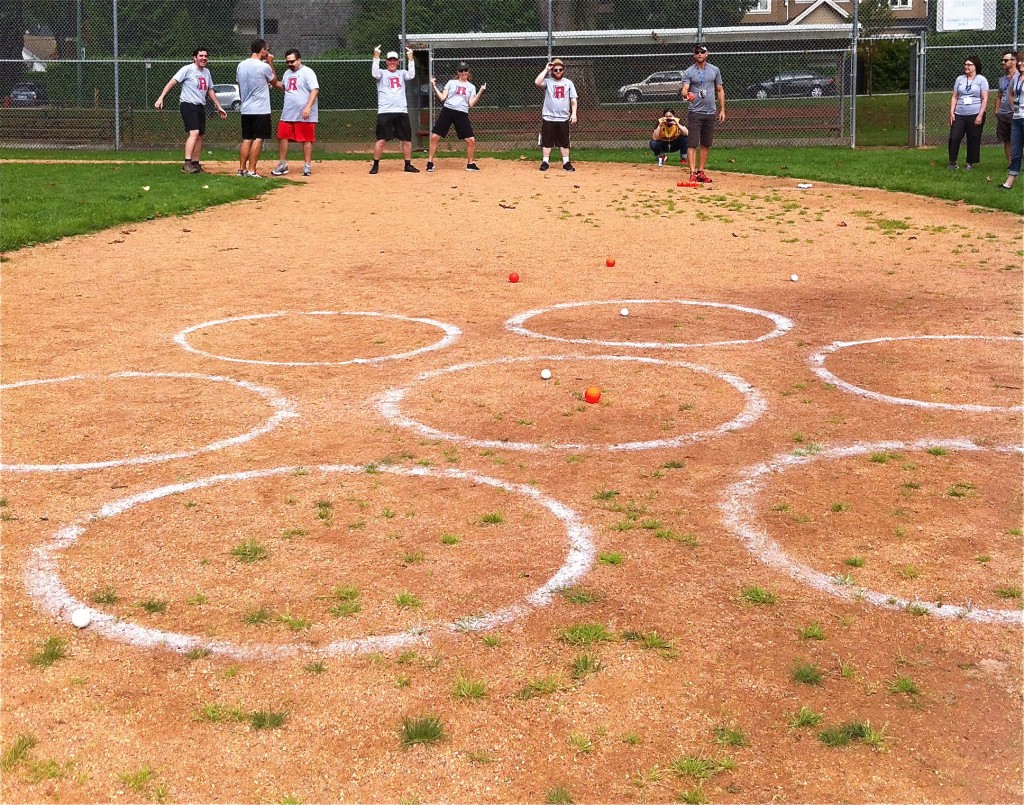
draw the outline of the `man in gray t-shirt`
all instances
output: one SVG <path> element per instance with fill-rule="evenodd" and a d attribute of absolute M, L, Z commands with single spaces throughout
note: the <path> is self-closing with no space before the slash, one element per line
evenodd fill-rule
<path fill-rule="evenodd" d="M 404 159 L 404 172 L 418 173 L 419 169 L 411 164 L 411 145 L 412 136 L 406 94 L 407 84 L 415 78 L 415 64 L 413 50 L 406 48 L 406 69 L 399 70 L 399 54 L 395 51 L 389 51 L 385 59 L 386 69 L 380 69 L 381 46 L 374 48 L 371 64 L 371 76 L 377 85 L 378 111 L 376 122 L 376 139 L 373 151 L 373 162 L 369 173 L 375 175 L 379 170 L 379 164 L 386 142 L 395 138 L 401 142 Z"/>
<path fill-rule="evenodd" d="M 199 173 L 203 172 L 200 162 L 202 151 L 202 140 L 205 133 L 206 111 L 205 103 L 207 99 L 215 106 L 220 117 L 225 120 L 228 114 L 222 107 L 212 88 L 212 77 L 208 67 L 208 51 L 204 48 L 197 48 L 193 54 L 193 63 L 183 66 L 167 83 L 153 105 L 159 110 L 163 108 L 165 95 L 176 85 L 180 85 L 180 111 L 187 136 L 185 145 L 184 162 L 181 171 L 185 173 Z"/>
<path fill-rule="evenodd" d="M 688 156 L 691 169 L 690 182 L 711 183 L 711 179 L 705 174 L 708 153 L 713 144 L 714 125 L 725 121 L 725 94 L 720 70 L 708 62 L 708 48 L 698 42 L 694 47 L 694 64 L 684 71 L 681 94 L 689 103 L 687 119 L 688 137 Z M 699 161 L 696 160 L 699 146 Z"/>
<path fill-rule="evenodd" d="M 561 59 L 556 58 L 548 63 L 535 79 L 535 86 L 544 90 L 540 144 L 542 148 L 542 161 L 539 170 L 543 172 L 549 170 L 549 159 L 552 148 L 558 147 L 562 156 L 563 170 L 574 173 L 575 169 L 570 159 L 570 126 L 577 123 L 578 94 L 573 82 L 565 77 L 565 66 Z"/>
<path fill-rule="evenodd" d="M 262 150 L 264 140 L 271 138 L 271 110 L 269 86 L 284 90 L 278 79 L 272 64 L 274 59 L 265 40 L 257 39 L 252 42 L 250 57 L 240 62 L 236 70 L 236 80 L 239 86 L 241 127 L 242 138 L 239 153 L 239 176 L 262 178 L 256 169 Z"/>

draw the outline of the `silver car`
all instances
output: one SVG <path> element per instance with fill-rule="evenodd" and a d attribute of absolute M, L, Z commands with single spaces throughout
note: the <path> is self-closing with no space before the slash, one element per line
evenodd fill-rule
<path fill-rule="evenodd" d="M 237 84 L 214 84 L 212 88 L 222 108 L 228 110 L 239 111 L 241 104 L 239 88 Z"/>
<path fill-rule="evenodd" d="M 649 100 L 679 100 L 683 81 L 683 71 L 676 70 L 656 72 L 637 83 L 625 85 L 618 90 L 619 97 L 629 103 L 636 103 Z"/>

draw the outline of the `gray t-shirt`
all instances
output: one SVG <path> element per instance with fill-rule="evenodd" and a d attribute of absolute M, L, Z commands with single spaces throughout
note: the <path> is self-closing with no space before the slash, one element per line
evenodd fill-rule
<path fill-rule="evenodd" d="M 957 99 L 954 111 L 955 115 L 976 116 L 983 111 L 981 104 L 981 94 L 989 90 L 987 79 L 982 75 L 977 75 L 969 80 L 965 75 L 961 75 L 955 80 L 954 90 L 957 94 Z"/>
<path fill-rule="evenodd" d="M 286 70 L 281 80 L 284 88 L 284 102 L 280 120 L 288 122 L 299 122 L 303 120 L 301 114 L 309 100 L 312 91 L 319 88 L 317 77 L 312 69 L 304 65 L 297 70 Z M 314 123 L 318 122 L 318 97 L 312 105 L 308 122 Z"/>
<path fill-rule="evenodd" d="M 466 81 L 460 81 L 452 79 L 447 82 L 442 92 L 448 93 L 444 106 L 453 110 L 468 113 L 470 108 L 469 103 L 470 99 L 476 95 L 476 88 L 473 83 Z"/>
<path fill-rule="evenodd" d="M 1010 117 L 1013 111 L 1011 106 L 1009 90 L 1012 80 L 1018 76 L 1014 74 L 1013 78 L 1009 77 L 1005 75 L 1000 77 L 998 84 L 998 88 L 1000 95 L 1000 102 L 996 110 L 997 115 L 1004 117 Z"/>
<path fill-rule="evenodd" d="M 238 83 L 241 102 L 240 113 L 246 115 L 267 114 L 271 112 L 269 85 L 274 79 L 274 71 L 266 62 L 252 58 L 241 61 L 236 70 L 236 82 Z"/>
<path fill-rule="evenodd" d="M 723 85 L 721 73 L 717 67 L 705 61 L 704 67 L 698 67 L 695 63 L 684 71 L 682 80 L 684 85 L 689 84 L 688 92 L 695 94 L 695 99 L 689 102 L 688 111 L 697 114 L 717 114 L 716 88 Z"/>
<path fill-rule="evenodd" d="M 193 63 L 184 66 L 173 76 L 180 86 L 180 103 L 204 105 L 207 97 L 207 92 L 212 84 L 212 77 L 208 68 L 200 68 Z"/>
<path fill-rule="evenodd" d="M 547 76 L 544 80 L 543 88 L 545 93 L 542 110 L 542 120 L 554 122 L 568 121 L 571 116 L 571 100 L 579 98 L 574 84 L 571 80 L 564 78 L 557 80 Z"/>
<path fill-rule="evenodd" d="M 386 70 L 381 70 L 378 60 L 374 59 L 371 64 L 371 75 L 377 83 L 378 107 L 378 114 L 393 113 L 407 113 L 408 109 L 406 93 L 406 83 L 415 78 L 415 63 L 410 61 L 406 70 L 397 70 L 393 72 Z"/>

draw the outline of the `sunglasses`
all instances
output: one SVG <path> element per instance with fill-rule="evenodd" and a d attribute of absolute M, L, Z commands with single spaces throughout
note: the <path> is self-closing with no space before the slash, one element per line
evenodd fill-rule
<path fill-rule="evenodd" d="M 1014 58 L 1004 58 L 1003 57 L 1002 62 L 1007 62 L 1016 61 L 1016 59 Z"/>
<path fill-rule="evenodd" d="M 461 73 L 468 73 L 470 69 L 466 68 L 464 69 L 460 69 L 456 72 Z"/>
<path fill-rule="evenodd" d="M 289 65 L 293 65 L 297 63 L 297 60 L 286 60 L 286 64 Z"/>
<path fill-rule="evenodd" d="M 555 67 L 557 68 L 552 68 L 552 72 L 557 72 L 559 73 L 564 72 L 564 69 L 560 67 Z"/>

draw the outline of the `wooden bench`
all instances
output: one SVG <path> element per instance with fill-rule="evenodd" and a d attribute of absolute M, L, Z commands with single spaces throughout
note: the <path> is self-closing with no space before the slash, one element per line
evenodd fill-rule
<path fill-rule="evenodd" d="M 112 109 L 97 109 L 20 108 L 16 109 L 4 109 L 0 115 L 0 143 L 9 146 L 53 146 L 114 145 L 114 115 Z M 122 131 L 130 124 L 130 112 L 122 112 Z"/>

